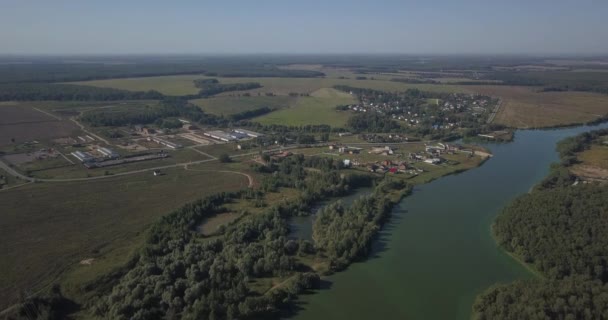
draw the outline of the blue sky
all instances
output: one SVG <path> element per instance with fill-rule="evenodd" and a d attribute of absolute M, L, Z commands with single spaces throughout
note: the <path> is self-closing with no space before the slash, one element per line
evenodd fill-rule
<path fill-rule="evenodd" d="M 335 1 L 251 0 L 247 1 L 227 0 L 170 1 L 108 0 L 103 1 L 73 0 L 0 0 L 0 53 L 28 54 L 133 53 L 373 53 L 448 54 L 452 53 L 501 54 L 523 53 L 530 54 L 608 54 L 608 1 L 604 0 L 484 0 L 469 0 Z"/>

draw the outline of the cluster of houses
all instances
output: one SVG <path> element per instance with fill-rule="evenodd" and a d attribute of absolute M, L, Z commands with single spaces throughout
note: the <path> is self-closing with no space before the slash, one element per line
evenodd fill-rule
<path fill-rule="evenodd" d="M 459 94 L 455 93 L 446 96 L 442 96 L 442 99 L 414 99 L 406 95 L 386 93 L 381 95 L 365 95 L 359 96 L 360 103 L 351 105 L 346 108 L 353 112 L 374 112 L 389 115 L 392 119 L 405 122 L 410 127 L 427 126 L 434 129 L 454 129 L 461 126 L 461 118 L 467 114 L 477 117 L 483 114 L 487 114 L 491 113 L 491 109 L 497 102 L 496 100 L 486 96 L 471 94 Z M 426 101 L 430 100 L 434 102 Z"/>
<path fill-rule="evenodd" d="M 384 160 L 379 162 L 371 163 L 366 164 L 366 168 L 371 172 L 380 173 L 390 173 L 395 174 L 400 173 L 417 174 L 424 171 L 414 167 L 404 161 L 394 162 L 390 160 Z"/>
<path fill-rule="evenodd" d="M 147 135 L 145 136 L 153 135 L 159 133 L 156 129 L 140 125 L 135 125 L 134 128 L 136 133 L 138 133 L 142 135 Z"/>
<path fill-rule="evenodd" d="M 409 142 L 410 138 L 402 134 L 394 134 L 396 133 L 388 134 L 380 134 L 372 133 L 370 134 L 359 134 L 359 138 L 368 142 L 375 143 L 394 143 Z"/>
<path fill-rule="evenodd" d="M 336 150 L 341 154 L 358 154 L 364 149 L 360 148 L 347 146 L 342 146 L 334 144 L 330 144 L 332 145 L 329 145 L 329 150 Z"/>
<path fill-rule="evenodd" d="M 395 152 L 394 151 L 391 147 L 387 146 L 383 147 L 372 147 L 368 153 L 370 154 L 383 155 L 387 156 L 390 155 L 394 155 Z"/>
<path fill-rule="evenodd" d="M 382 173 L 406 173 L 415 175 L 425 170 L 413 166 L 412 164 L 418 162 L 423 162 L 428 164 L 437 165 L 446 162 L 442 156 L 446 154 L 465 153 L 472 155 L 479 153 L 484 156 L 483 152 L 470 149 L 465 149 L 462 145 L 454 144 L 439 143 L 431 145 L 426 145 L 424 151 L 414 152 L 409 153 L 407 161 L 401 161 L 389 160 L 377 161 L 373 163 L 360 163 L 356 160 L 344 159 L 344 165 L 348 167 L 354 166 L 365 167 L 371 172 Z M 394 149 L 388 146 L 382 147 L 373 147 L 367 152 L 370 154 L 383 155 L 387 156 L 396 154 Z M 345 147 L 330 146 L 330 150 L 339 150 L 340 153 L 351 153 L 349 152 L 342 152 L 342 150 L 350 150 L 351 147 L 343 146 Z"/>

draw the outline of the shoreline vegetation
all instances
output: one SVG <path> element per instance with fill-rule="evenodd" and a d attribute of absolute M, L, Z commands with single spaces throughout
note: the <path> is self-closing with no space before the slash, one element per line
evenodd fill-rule
<path fill-rule="evenodd" d="M 519 319 L 540 318 L 563 319 L 600 319 L 608 315 L 608 238 L 605 234 L 608 230 L 607 217 L 608 209 L 605 200 L 608 196 L 608 188 L 603 184 L 594 182 L 578 184 L 578 178 L 568 171 L 570 167 L 578 162 L 576 155 L 591 147 L 596 140 L 608 134 L 608 130 L 602 129 L 584 133 L 561 141 L 557 145 L 561 163 L 551 165 L 551 172 L 528 193 L 512 201 L 496 219 L 492 226 L 492 234 L 500 248 L 539 277 L 531 280 L 522 280 L 506 284 L 495 284 L 478 296 L 472 308 L 474 319 Z"/>
<path fill-rule="evenodd" d="M 325 158 L 296 156 L 263 166 L 257 165 L 260 172 L 275 173 L 265 176 L 259 188 L 218 194 L 187 204 L 162 218 L 148 230 L 144 243 L 127 264 L 76 289 L 70 288 L 64 293 L 56 284 L 49 294 L 28 299 L 21 305 L 20 314 L 25 316 L 28 310 L 36 309 L 61 318 L 70 314 L 80 318 L 143 319 L 178 316 L 185 318 L 234 319 L 249 319 L 263 317 L 279 317 L 295 313 L 297 296 L 321 289 L 324 276 L 346 269 L 353 262 L 366 260 L 379 230 L 390 217 L 393 207 L 412 192 L 412 185 L 400 178 L 388 175 L 380 176 L 343 169 L 340 161 Z M 313 229 L 314 241 L 288 239 L 290 217 L 310 214 L 312 206 L 328 198 L 347 195 L 357 187 L 374 186 L 372 195 L 361 197 L 348 207 L 343 206 L 340 201 L 327 206 L 317 213 Z M 205 219 L 224 212 L 234 212 L 237 207 L 241 215 L 239 219 L 220 227 L 216 234 L 201 235 L 197 229 Z M 280 192 L 285 188 L 299 190 L 300 194 L 296 199 L 285 200 L 274 204 L 266 202 L 270 194 Z M 478 162 L 477 167 L 484 163 L 485 159 Z"/>

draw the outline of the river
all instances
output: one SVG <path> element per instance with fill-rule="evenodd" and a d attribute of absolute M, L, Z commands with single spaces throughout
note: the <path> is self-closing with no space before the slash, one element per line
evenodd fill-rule
<path fill-rule="evenodd" d="M 550 164 L 558 159 L 555 146 L 559 140 L 586 131 L 608 127 L 608 123 L 600 126 L 571 128 L 554 130 L 526 130 L 516 132 L 514 142 L 505 144 L 485 144 L 493 152 L 494 157 L 478 168 L 456 175 L 448 176 L 418 187 L 395 208 L 392 219 L 383 229 L 374 245 L 374 252 L 368 260 L 351 265 L 347 270 L 328 277 L 330 288 L 301 297 L 301 309 L 294 318 L 299 320 L 336 319 L 436 319 L 440 320 L 461 319 L 471 319 L 471 307 L 476 295 L 494 283 L 534 277 L 527 269 L 498 248 L 491 235 L 490 228 L 492 221 L 504 206 L 517 196 L 529 191 L 531 187 L 544 178 L 548 172 Z"/>

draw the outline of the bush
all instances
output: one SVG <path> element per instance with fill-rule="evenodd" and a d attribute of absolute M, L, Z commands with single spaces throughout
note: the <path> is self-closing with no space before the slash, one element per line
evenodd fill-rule
<path fill-rule="evenodd" d="M 219 161 L 223 163 L 228 163 L 232 161 L 229 155 L 225 153 L 224 153 L 219 156 Z"/>

